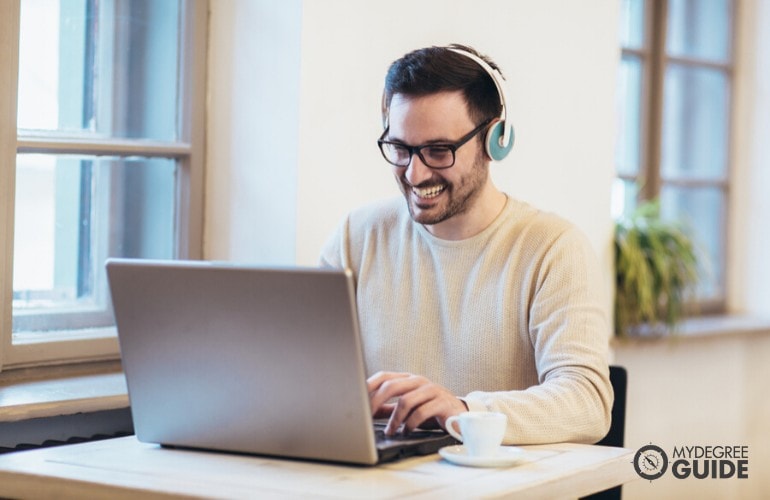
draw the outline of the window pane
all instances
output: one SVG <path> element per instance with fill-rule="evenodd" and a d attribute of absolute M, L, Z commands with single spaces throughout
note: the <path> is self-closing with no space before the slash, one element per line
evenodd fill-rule
<path fill-rule="evenodd" d="M 640 160 L 641 129 L 642 75 L 642 62 L 638 57 L 631 55 L 623 55 L 619 71 L 616 95 L 618 101 L 616 105 L 617 119 L 616 156 L 616 169 L 620 174 L 635 175 L 639 172 Z"/>
<path fill-rule="evenodd" d="M 29 314 L 65 310 L 106 310 L 106 282 L 104 278 L 104 260 L 109 256 L 172 258 L 175 252 L 175 201 L 177 166 L 173 159 L 128 159 L 81 156 L 59 156 L 22 154 L 17 156 L 13 291 L 14 329 L 44 329 L 49 320 L 43 315 L 36 319 Z"/>
<path fill-rule="evenodd" d="M 180 8 L 178 2 L 145 0 L 24 0 L 21 4 L 18 128 L 109 137 L 177 140 L 177 69 Z"/>
<path fill-rule="evenodd" d="M 697 68 L 671 64 L 666 72 L 664 96 L 664 110 L 662 146 L 662 171 L 664 176 L 674 177 L 719 179 L 726 176 L 728 128 L 728 81 L 726 75 L 720 71 L 707 68 Z"/>
<path fill-rule="evenodd" d="M 623 216 L 628 216 L 632 214 L 637 205 L 639 190 L 637 182 L 617 178 L 613 180 L 611 199 L 611 214 L 613 219 L 618 219 Z"/>
<path fill-rule="evenodd" d="M 667 50 L 670 55 L 689 57 L 717 61 L 725 61 L 729 59 L 730 46 L 731 4 L 730 0 L 668 0 L 669 10 L 667 41 Z"/>
<path fill-rule="evenodd" d="M 678 220 L 684 223 L 696 246 L 699 258 L 699 282 L 697 293 L 699 300 L 724 298 L 724 263 L 722 230 L 724 226 L 725 201 L 723 192 L 717 188 L 688 188 L 665 186 L 661 193 L 661 209 L 663 217 L 669 220 Z"/>
<path fill-rule="evenodd" d="M 630 48 L 641 48 L 644 42 L 644 24 L 645 0 L 622 0 L 621 9 L 620 37 L 622 46 Z"/>

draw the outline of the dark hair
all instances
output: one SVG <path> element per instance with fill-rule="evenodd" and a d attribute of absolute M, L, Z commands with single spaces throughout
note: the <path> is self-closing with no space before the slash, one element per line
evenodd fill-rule
<path fill-rule="evenodd" d="M 398 94 L 414 97 L 418 97 L 445 91 L 462 91 L 466 101 L 471 119 L 478 123 L 497 117 L 501 112 L 500 97 L 491 75 L 475 61 L 450 49 L 454 48 L 469 52 L 481 58 L 494 69 L 500 71 L 495 63 L 472 48 L 457 44 L 453 44 L 447 47 L 430 47 L 416 50 L 405 55 L 391 64 L 386 76 L 383 98 L 383 118 L 387 119 L 387 115 L 393 95 Z"/>

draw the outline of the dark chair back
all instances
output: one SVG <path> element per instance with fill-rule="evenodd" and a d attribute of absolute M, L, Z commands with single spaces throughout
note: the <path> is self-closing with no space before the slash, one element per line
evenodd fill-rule
<path fill-rule="evenodd" d="M 624 447 L 625 423 L 625 416 L 627 389 L 627 372 L 625 368 L 620 366 L 610 366 L 610 379 L 614 393 L 614 400 L 611 412 L 612 419 L 610 429 L 603 439 L 596 444 L 600 445 L 620 447 Z M 585 499 L 596 500 L 620 500 L 622 491 L 621 486 L 617 486 L 583 498 Z"/>
<path fill-rule="evenodd" d="M 610 428 L 606 436 L 596 444 L 608 446 L 624 447 L 625 421 L 625 414 L 627 387 L 627 372 L 625 368 L 620 366 L 610 366 L 610 379 L 614 392 L 614 403 L 611 411 L 612 419 Z"/>

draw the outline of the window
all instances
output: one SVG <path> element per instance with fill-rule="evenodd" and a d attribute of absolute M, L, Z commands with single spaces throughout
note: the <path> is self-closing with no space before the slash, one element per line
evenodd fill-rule
<path fill-rule="evenodd" d="M 615 216 L 632 211 L 641 200 L 659 199 L 663 217 L 681 221 L 693 239 L 701 255 L 700 281 L 696 292 L 699 310 L 705 312 L 721 312 L 726 308 L 726 268 L 727 212 L 730 183 L 730 136 L 734 7 L 732 0 L 621 0 L 621 35 L 622 57 L 618 82 L 619 131 L 616 150 L 616 180 L 613 201 Z"/>
<path fill-rule="evenodd" d="M 103 261 L 110 256 L 154 258 L 201 258 L 202 172 L 206 29 L 206 2 L 191 0 L 16 0 L 0 5 L 0 31 L 5 34 L 0 45 L 0 63 L 4 68 L 0 83 L 0 184 L 3 203 L 0 207 L 2 301 L 0 305 L 0 367 L 116 356 L 117 347 Z"/>

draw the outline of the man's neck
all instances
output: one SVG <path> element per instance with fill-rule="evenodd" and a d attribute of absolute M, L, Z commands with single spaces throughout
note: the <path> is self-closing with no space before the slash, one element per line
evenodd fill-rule
<path fill-rule="evenodd" d="M 507 200 L 507 196 L 490 183 L 480 195 L 471 209 L 464 213 L 456 215 L 448 220 L 432 225 L 425 225 L 426 229 L 435 237 L 446 240 L 462 240 L 472 237 L 486 229 L 497 217 L 503 209 Z"/>

